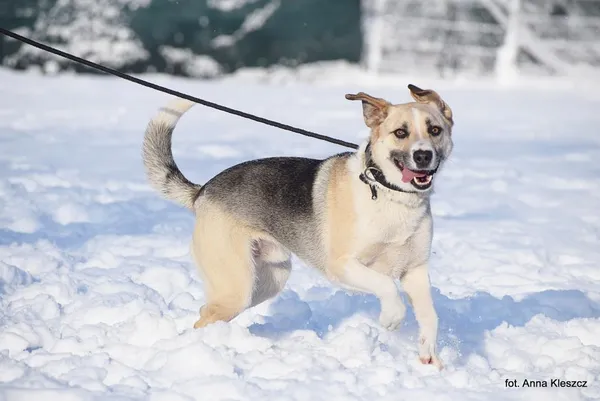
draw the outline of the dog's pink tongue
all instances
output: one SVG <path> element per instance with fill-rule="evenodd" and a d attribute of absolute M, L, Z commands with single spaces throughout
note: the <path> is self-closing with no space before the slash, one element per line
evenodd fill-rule
<path fill-rule="evenodd" d="M 406 183 L 410 182 L 412 180 L 416 177 L 423 177 L 427 175 L 423 173 L 418 173 L 408 169 L 409 168 L 403 168 L 402 171 L 402 181 Z"/>

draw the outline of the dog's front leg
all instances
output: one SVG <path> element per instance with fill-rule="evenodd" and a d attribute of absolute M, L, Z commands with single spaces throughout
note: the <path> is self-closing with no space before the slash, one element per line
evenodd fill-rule
<path fill-rule="evenodd" d="M 427 364 L 432 364 L 440 369 L 444 368 L 436 354 L 436 348 L 438 325 L 438 318 L 433 303 L 427 264 L 409 269 L 401 279 L 403 287 L 409 298 L 414 310 L 415 316 L 419 326 L 419 356 L 422 363 Z"/>
<path fill-rule="evenodd" d="M 352 290 L 374 294 L 379 298 L 381 305 L 381 309 L 379 321 L 382 326 L 389 330 L 393 330 L 397 328 L 405 316 L 406 310 L 394 281 L 391 277 L 384 275 L 373 270 L 364 265 L 357 260 L 352 258 L 338 261 L 334 266 L 332 272 L 336 280 L 345 288 Z"/>

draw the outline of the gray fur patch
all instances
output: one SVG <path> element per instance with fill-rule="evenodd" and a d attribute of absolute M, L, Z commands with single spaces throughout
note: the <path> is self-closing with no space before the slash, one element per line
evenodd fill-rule
<path fill-rule="evenodd" d="M 231 214 L 255 228 L 273 236 L 284 246 L 299 257 L 310 262 L 314 260 L 314 248 L 319 237 L 317 215 L 314 205 L 314 196 L 313 189 L 317 175 L 326 160 L 292 157 L 277 157 L 250 161 L 236 165 L 222 172 L 206 183 L 200 196 L 218 204 Z M 347 155 L 337 155 L 333 157 L 347 157 Z"/>
<path fill-rule="evenodd" d="M 189 181 L 180 171 L 173 158 L 171 147 L 173 128 L 164 123 L 151 121 L 146 130 L 143 146 L 143 160 L 149 182 L 157 190 L 164 196 L 181 204 L 190 209 L 193 207 L 193 203 L 201 187 Z"/>

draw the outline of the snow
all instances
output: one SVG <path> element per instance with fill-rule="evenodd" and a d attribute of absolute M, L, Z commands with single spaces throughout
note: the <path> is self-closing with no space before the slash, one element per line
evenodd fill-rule
<path fill-rule="evenodd" d="M 212 40 L 212 45 L 217 48 L 220 47 L 224 47 L 233 46 L 238 41 L 249 33 L 261 29 L 277 10 L 280 5 L 280 0 L 274 0 L 266 5 L 265 6 L 250 13 L 246 16 L 241 26 L 231 35 L 220 35 Z"/>
<path fill-rule="evenodd" d="M 400 103 L 409 99 L 406 83 L 438 89 L 455 114 L 455 154 L 439 177 L 432 205 L 435 227 L 431 266 L 434 300 L 440 318 L 439 353 L 445 365 L 443 372 L 420 364 L 417 355 L 417 327 L 411 307 L 400 329 L 390 333 L 378 325 L 379 303 L 373 296 L 346 293 L 297 259 L 287 288 L 276 298 L 244 313 L 230 323 L 218 323 L 201 330 L 191 329 L 205 296 L 188 250 L 194 218 L 185 210 L 160 198 L 146 183 L 140 157 L 142 136 L 148 120 L 169 97 L 113 78 L 64 75 L 51 77 L 0 70 L 0 280 L 0 400 L 152 400 L 435 400 L 592 400 L 600 398 L 600 217 L 600 178 L 599 99 L 593 85 L 574 87 L 568 82 L 523 82 L 511 87 L 482 82 L 440 82 L 402 77 L 376 78 L 345 69 L 304 68 L 294 77 L 291 70 L 269 70 L 275 74 L 248 70 L 217 81 L 203 82 L 152 75 L 145 78 L 226 105 L 356 143 L 367 135 L 357 105 L 344 100 L 343 94 L 362 90 Z M 252 158 L 279 155 L 326 156 L 344 149 L 197 106 L 182 119 L 173 139 L 176 162 L 191 180 L 202 183 L 227 166 Z M 549 380 L 553 379 L 587 381 L 587 388 L 505 388 L 506 380 Z"/>
<path fill-rule="evenodd" d="M 223 11 L 230 11 L 238 9 L 249 4 L 254 3 L 259 0 L 208 0 L 207 4 L 209 7 Z"/>
<path fill-rule="evenodd" d="M 133 11 L 150 4 L 150 0 L 60 0 L 52 4 L 46 12 L 41 12 L 34 25 L 31 29 L 23 29 L 21 33 L 26 36 L 54 46 L 64 51 L 116 68 L 121 68 L 149 58 L 149 53 L 133 30 L 126 25 L 128 11 Z M 6 63 L 10 66 L 18 65 L 20 61 L 27 60 L 24 65 L 32 65 L 31 60 L 41 62 L 43 70 L 49 74 L 56 74 L 66 62 L 42 50 L 29 46 L 21 46 L 17 52 L 7 57 Z"/>
<path fill-rule="evenodd" d="M 163 57 L 173 65 L 181 65 L 183 70 L 189 77 L 200 78 L 213 78 L 221 74 L 221 68 L 217 61 L 207 55 L 197 55 L 188 49 L 180 49 L 169 46 L 162 46 L 159 51 Z"/>

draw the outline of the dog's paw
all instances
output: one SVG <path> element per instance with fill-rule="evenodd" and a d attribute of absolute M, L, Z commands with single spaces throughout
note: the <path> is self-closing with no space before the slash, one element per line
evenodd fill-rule
<path fill-rule="evenodd" d="M 434 356 L 422 357 L 419 358 L 422 364 L 426 364 L 433 365 L 441 371 L 445 368 L 437 356 L 433 355 Z"/>
<path fill-rule="evenodd" d="M 195 329 L 199 329 L 207 326 L 210 323 L 205 319 L 201 318 L 197 321 L 196 321 L 193 327 Z"/>
<path fill-rule="evenodd" d="M 401 323 L 405 316 L 406 312 L 406 308 L 401 299 L 397 298 L 386 301 L 381 301 L 381 311 L 379 319 L 380 324 L 385 328 L 391 331 L 397 329 Z"/>
<path fill-rule="evenodd" d="M 444 367 L 440 360 L 437 356 L 435 352 L 435 343 L 430 341 L 425 337 L 422 336 L 419 340 L 419 358 L 422 364 L 428 364 L 433 365 L 441 371 Z"/>
<path fill-rule="evenodd" d="M 194 323 L 194 329 L 198 329 L 203 328 L 212 323 L 216 320 L 215 316 L 215 312 L 216 306 L 208 304 L 202 306 L 199 311 L 200 313 L 200 319 Z"/>

